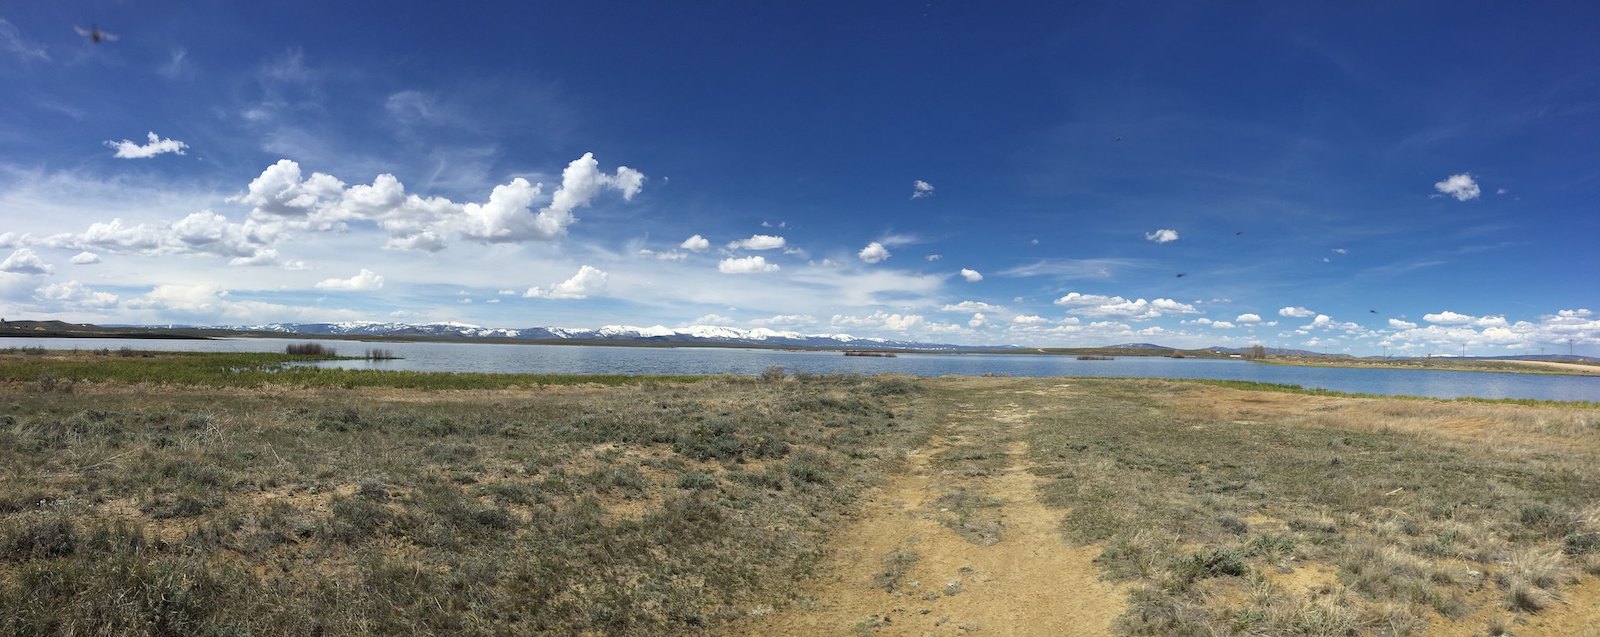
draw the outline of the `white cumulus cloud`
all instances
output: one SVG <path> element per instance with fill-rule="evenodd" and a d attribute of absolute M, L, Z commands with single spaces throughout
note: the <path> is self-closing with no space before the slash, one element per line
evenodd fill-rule
<path fill-rule="evenodd" d="M 948 304 L 939 309 L 940 312 L 957 312 L 961 313 L 976 312 L 999 312 L 1004 310 L 1003 307 L 990 304 L 985 302 L 969 300 L 965 300 L 955 304 Z"/>
<path fill-rule="evenodd" d="M 710 241 L 697 233 L 682 242 L 679 247 L 686 250 L 697 253 L 701 253 L 707 251 L 710 247 Z"/>
<path fill-rule="evenodd" d="M 727 258 L 719 262 L 718 271 L 727 274 L 739 274 L 779 271 L 780 265 L 769 263 L 761 256 L 749 256 L 738 258 Z"/>
<path fill-rule="evenodd" d="M 1179 236 L 1178 231 L 1171 229 L 1158 229 L 1157 231 L 1145 234 L 1145 239 L 1159 243 L 1165 243 L 1178 240 Z"/>
<path fill-rule="evenodd" d="M 200 254 L 231 258 L 230 265 L 264 265 L 278 262 L 278 254 L 272 246 L 284 237 L 282 225 L 248 220 L 242 223 L 235 223 L 208 209 L 188 215 L 176 222 L 128 225 L 119 218 L 111 221 L 92 223 L 84 233 L 63 233 L 46 238 L 41 243 L 51 247 L 153 256 L 180 254 Z"/>
<path fill-rule="evenodd" d="M 1423 320 L 1430 323 L 1446 325 L 1463 325 L 1473 323 L 1477 317 L 1457 313 L 1452 311 L 1447 310 L 1439 313 L 1424 314 Z"/>
<path fill-rule="evenodd" d="M 1279 316 L 1294 318 L 1309 318 L 1316 315 L 1315 312 L 1306 308 L 1297 306 L 1289 306 L 1280 309 L 1278 312 Z"/>
<path fill-rule="evenodd" d="M 1435 189 L 1439 192 L 1453 197 L 1460 201 L 1466 201 L 1480 197 L 1481 188 L 1470 174 L 1463 173 L 1451 176 L 1435 184 Z"/>
<path fill-rule="evenodd" d="M 253 207 L 251 215 L 260 218 L 282 217 L 301 218 L 308 216 L 327 202 L 337 200 L 343 193 L 344 183 L 330 175 L 314 172 L 310 177 L 302 179 L 302 172 L 298 163 L 287 159 L 282 159 L 267 168 L 248 184 L 246 192 L 233 199 Z M 385 194 L 398 198 L 403 195 L 403 191 L 392 175 L 380 175 L 373 186 L 362 192 L 368 197 Z M 377 190 L 380 185 L 385 186 L 383 190 Z"/>
<path fill-rule="evenodd" d="M 208 315 L 217 313 L 224 309 L 228 302 L 224 300 L 230 292 L 214 286 L 205 284 L 186 285 L 164 284 L 155 286 L 150 292 L 127 302 L 128 307 L 135 309 L 165 310 L 187 314 L 197 314 Z"/>
<path fill-rule="evenodd" d="M 1538 322 L 1526 321 L 1511 322 L 1500 316 L 1478 318 L 1446 311 L 1437 316 L 1451 322 L 1409 328 L 1390 322 L 1401 331 L 1387 335 L 1380 344 L 1406 352 L 1459 353 L 1464 346 L 1478 352 L 1486 349 L 1516 352 L 1556 344 L 1600 345 L 1600 323 L 1588 309 L 1560 310 L 1556 314 L 1541 316 Z"/>
<path fill-rule="evenodd" d="M 935 189 L 933 185 L 928 182 L 921 180 L 914 180 L 912 199 L 924 198 L 933 196 Z"/>
<path fill-rule="evenodd" d="M 115 306 L 119 300 L 116 295 L 108 293 L 95 291 L 75 280 L 64 283 L 54 283 L 40 287 L 35 292 L 35 297 L 43 301 L 58 303 L 64 306 L 82 308 L 102 308 Z"/>
<path fill-rule="evenodd" d="M 867 316 L 857 316 L 833 315 L 831 322 L 834 326 L 845 327 L 860 327 L 900 332 L 904 332 L 927 323 L 924 316 L 912 314 L 888 313 L 879 311 Z"/>
<path fill-rule="evenodd" d="M 71 264 L 82 265 L 96 264 L 101 262 L 100 256 L 92 252 L 85 251 L 73 256 L 70 260 Z"/>
<path fill-rule="evenodd" d="M 522 296 L 530 298 L 569 299 L 576 300 L 603 293 L 608 288 L 609 274 L 599 269 L 588 265 L 582 265 L 577 273 L 565 281 L 555 284 L 548 290 L 537 287 L 529 288 Z"/>
<path fill-rule="evenodd" d="M 1147 320 L 1169 314 L 1191 314 L 1200 312 L 1192 305 L 1179 302 L 1172 299 L 1159 298 L 1149 302 L 1142 298 L 1131 301 L 1123 297 L 1088 294 L 1072 292 L 1055 300 L 1054 304 L 1070 308 L 1070 313 L 1094 317 L 1116 317 L 1134 320 Z"/>
<path fill-rule="evenodd" d="M 361 269 L 359 273 L 348 279 L 330 278 L 317 283 L 314 287 L 321 289 L 339 291 L 370 291 L 380 289 L 384 286 L 384 277 L 366 269 Z"/>
<path fill-rule="evenodd" d="M 782 249 L 787 245 L 784 237 L 779 236 L 756 234 L 746 239 L 734 240 L 727 245 L 728 249 L 742 249 L 759 251 L 764 250 Z"/>
<path fill-rule="evenodd" d="M 878 242 L 871 242 L 858 253 L 858 257 L 863 261 L 870 264 L 875 264 L 884 261 L 892 256 L 889 250 L 882 244 Z"/>
<path fill-rule="evenodd" d="M 967 282 L 977 282 L 983 280 L 983 275 L 975 270 L 967 268 L 962 268 L 959 273 Z"/>
<path fill-rule="evenodd" d="M 0 271 L 21 274 L 36 274 L 40 275 L 53 273 L 55 267 L 46 263 L 30 248 L 21 248 L 16 250 L 3 261 L 0 261 Z"/>
<path fill-rule="evenodd" d="M 491 243 L 517 242 L 532 240 L 550 240 L 564 235 L 567 227 L 575 220 L 568 211 L 545 209 L 535 214 L 530 212 L 534 201 L 542 196 L 542 185 L 535 185 L 519 177 L 506 184 L 495 186 L 486 203 L 468 203 L 461 206 L 458 227 L 463 237 Z"/>
<path fill-rule="evenodd" d="M 386 249 L 439 251 L 452 236 L 487 243 L 552 241 L 565 237 L 568 227 L 577 220 L 572 211 L 589 204 L 603 190 L 615 190 L 629 201 L 643 188 L 644 174 L 622 165 L 610 174 L 600 171 L 592 153 L 586 153 L 563 169 L 561 184 L 543 206 L 545 187 L 519 177 L 493 188 L 486 202 L 458 203 L 442 197 L 423 197 L 405 192 L 404 186 L 392 174 L 379 174 L 370 185 L 360 184 L 346 188 L 343 182 L 327 174 L 313 173 L 304 179 L 299 164 L 287 159 L 276 162 L 249 184 L 247 191 L 232 199 L 251 206 L 251 220 L 283 224 L 295 229 L 342 230 L 348 221 L 372 221 L 389 234 Z"/>
<path fill-rule="evenodd" d="M 1250 313 L 1245 313 L 1237 316 L 1235 322 L 1242 324 L 1251 324 L 1260 323 L 1262 319 L 1258 314 Z"/>
<path fill-rule="evenodd" d="M 1390 328 L 1403 329 L 1413 329 L 1417 327 L 1416 323 L 1406 321 L 1398 319 L 1391 318 L 1387 321 Z"/>
<path fill-rule="evenodd" d="M 625 200 L 630 200 L 641 191 L 646 177 L 642 172 L 625 166 L 619 166 L 614 174 L 607 174 L 598 170 L 598 162 L 591 151 L 571 162 L 563 172 L 562 186 L 553 195 L 550 203 L 546 210 L 561 214 L 568 214 L 575 208 L 587 205 L 603 188 L 619 191 Z"/>
<path fill-rule="evenodd" d="M 1012 323 L 1019 325 L 1037 325 L 1049 323 L 1049 320 L 1041 316 L 1035 315 L 1019 315 L 1012 319 Z"/>
<path fill-rule="evenodd" d="M 125 139 L 120 141 L 106 141 L 105 145 L 115 150 L 114 156 L 118 158 L 135 159 L 150 158 L 160 154 L 169 153 L 184 155 L 188 144 L 172 139 L 163 139 L 153 132 L 147 134 L 148 144 L 141 145 L 134 141 Z"/>
<path fill-rule="evenodd" d="M 943 258 L 942 254 L 930 254 L 926 255 L 925 259 L 930 262 L 939 260 Z"/>

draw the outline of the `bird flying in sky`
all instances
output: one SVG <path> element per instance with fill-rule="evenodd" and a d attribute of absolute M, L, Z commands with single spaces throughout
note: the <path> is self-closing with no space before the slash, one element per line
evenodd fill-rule
<path fill-rule="evenodd" d="M 74 30 L 82 37 L 89 38 L 93 43 L 98 44 L 103 41 L 108 42 L 116 41 L 120 38 L 115 34 L 103 31 L 96 26 L 86 29 L 78 26 L 74 26 Z"/>

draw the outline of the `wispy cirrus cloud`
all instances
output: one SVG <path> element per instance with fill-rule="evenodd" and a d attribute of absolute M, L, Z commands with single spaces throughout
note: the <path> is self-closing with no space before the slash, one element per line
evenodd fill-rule
<path fill-rule="evenodd" d="M 4 18 L 0 18 L 0 51 L 4 51 L 24 60 L 50 61 L 50 57 L 44 45 L 27 40 L 15 25 Z"/>
<path fill-rule="evenodd" d="M 1114 258 L 1080 259 L 1043 259 L 1030 264 L 1009 268 L 999 272 L 1000 276 L 1015 277 L 1052 277 L 1062 279 L 1088 279 L 1112 277 L 1118 270 L 1147 267 L 1147 262 L 1136 259 Z"/>

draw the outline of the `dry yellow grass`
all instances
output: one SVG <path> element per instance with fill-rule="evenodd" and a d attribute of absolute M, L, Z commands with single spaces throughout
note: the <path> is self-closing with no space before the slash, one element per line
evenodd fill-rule
<path fill-rule="evenodd" d="M 452 390 L 264 386 L 245 388 L 79 382 L 69 394 L 22 382 L 0 385 L 0 592 L 12 633 L 67 634 L 94 625 L 132 626 L 166 611 L 174 632 L 363 633 L 428 630 L 441 633 L 654 634 L 701 632 L 733 619 L 744 634 L 1052 634 L 1385 635 L 1478 634 L 1503 625 L 1519 636 L 1594 637 L 1600 588 L 1600 410 L 1419 400 L 1325 397 L 1146 379 L 843 379 Z M 895 465 L 903 467 L 879 491 L 863 490 Z M 179 600 L 164 610 L 139 604 Z"/>

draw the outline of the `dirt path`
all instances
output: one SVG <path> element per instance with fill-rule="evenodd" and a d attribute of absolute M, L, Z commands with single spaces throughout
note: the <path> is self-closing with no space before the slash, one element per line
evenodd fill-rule
<path fill-rule="evenodd" d="M 1014 439 L 1030 415 L 1013 404 L 983 410 L 968 403 L 952 414 L 948 433 L 909 455 L 905 469 L 866 503 L 856 520 L 836 540 L 818 578 L 802 587 L 797 603 L 737 625 L 731 635 L 960 635 L 976 632 L 986 635 L 1108 635 L 1112 620 L 1123 611 L 1124 591 L 1097 578 L 1097 547 L 1070 547 L 1057 529 L 1064 512 L 1037 502 L 1034 476 L 1027 471 L 1027 445 Z"/>

